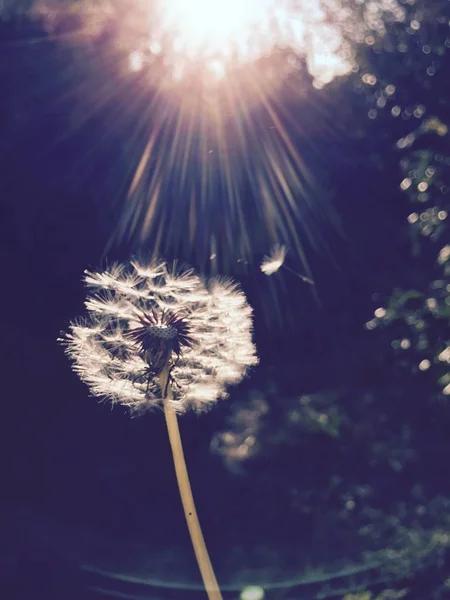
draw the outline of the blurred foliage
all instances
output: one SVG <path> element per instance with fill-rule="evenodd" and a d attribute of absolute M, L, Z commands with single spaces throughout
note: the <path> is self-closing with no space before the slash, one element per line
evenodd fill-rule
<path fill-rule="evenodd" d="M 450 563 L 450 472 L 447 457 L 450 452 L 450 232 L 448 217 L 450 210 L 450 152 L 449 148 L 450 104 L 447 88 L 449 79 L 450 15 L 449 2 L 411 2 L 401 2 L 404 19 L 387 21 L 383 30 L 372 29 L 359 47 L 356 72 L 350 80 L 368 118 L 366 129 L 361 125 L 360 136 L 378 140 L 378 148 L 371 146 L 367 155 L 382 176 L 397 162 L 397 188 L 403 196 L 404 228 L 397 233 L 410 241 L 408 267 L 394 273 L 388 265 L 373 293 L 373 317 L 364 324 L 373 339 L 363 337 L 351 347 L 338 350 L 331 359 L 342 367 L 340 379 L 350 381 L 350 388 L 341 391 L 334 385 L 329 391 L 319 391 L 281 400 L 279 384 L 267 382 L 244 406 L 233 408 L 228 430 L 218 433 L 212 445 L 234 469 L 262 472 L 265 458 L 280 465 L 276 485 L 291 487 L 292 503 L 303 513 L 324 517 L 331 509 L 333 525 L 354 528 L 367 551 L 379 551 L 384 558 L 383 572 L 400 582 L 401 588 L 344 595 L 345 600 L 378 600 L 390 598 L 446 598 Z M 297 479 L 284 464 L 289 452 L 296 457 Z M 375 228 L 382 215 L 366 214 Z M 397 201 L 398 193 L 392 189 L 392 201 Z M 282 371 L 289 380 L 288 366 Z M 350 5 L 362 7 L 361 1 Z"/>
<path fill-rule="evenodd" d="M 389 295 L 383 294 L 375 296 L 380 305 L 375 309 L 374 318 L 366 324 L 366 328 L 382 330 L 384 339 L 390 339 L 391 352 L 396 365 L 421 381 L 425 378 L 429 387 L 424 397 L 434 401 L 445 401 L 445 396 L 450 394 L 450 347 L 449 319 L 450 315 L 450 232 L 448 222 L 450 203 L 450 158 L 448 128 L 450 121 L 450 99 L 444 89 L 448 80 L 448 61 L 450 40 L 448 3 L 440 2 L 431 3 L 410 2 L 407 20 L 401 31 L 396 30 L 378 46 L 373 41 L 374 49 L 378 53 L 372 73 L 363 75 L 361 80 L 376 88 L 372 96 L 373 108 L 369 108 L 369 118 L 398 122 L 389 128 L 398 138 L 394 143 L 399 155 L 400 176 L 398 185 L 407 198 L 410 211 L 406 217 L 411 241 L 411 256 L 410 265 L 401 287 L 395 287 Z M 378 57 L 391 54 L 395 59 L 388 63 Z"/>

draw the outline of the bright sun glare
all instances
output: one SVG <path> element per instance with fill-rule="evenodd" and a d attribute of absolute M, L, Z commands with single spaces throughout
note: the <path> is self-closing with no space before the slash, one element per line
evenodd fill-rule
<path fill-rule="evenodd" d="M 212 3 L 207 0 L 172 0 L 167 3 L 165 8 L 167 21 L 173 24 L 175 30 L 178 29 L 179 35 L 177 41 L 180 45 L 180 49 L 193 58 L 205 49 L 207 53 L 214 52 L 227 53 L 230 49 L 233 42 L 238 42 L 244 40 L 248 33 L 255 15 L 252 4 L 244 3 L 240 0 L 231 0 L 226 3 Z"/>
<path fill-rule="evenodd" d="M 194 64 L 201 65 L 208 73 L 221 77 L 233 66 L 249 63 L 271 53 L 275 47 L 292 50 L 306 55 L 310 72 L 322 83 L 326 83 L 336 76 L 348 72 L 351 66 L 347 60 L 338 54 L 338 49 L 342 41 L 339 31 L 324 22 L 325 15 L 318 0 L 296 3 L 286 0 L 228 0 L 224 1 L 198 0 L 160 0 L 151 12 L 151 34 L 147 49 L 154 55 L 162 53 L 171 59 L 174 79 L 181 79 Z M 130 68 L 135 71 L 141 68 L 142 61 L 138 51 L 130 59 Z"/>

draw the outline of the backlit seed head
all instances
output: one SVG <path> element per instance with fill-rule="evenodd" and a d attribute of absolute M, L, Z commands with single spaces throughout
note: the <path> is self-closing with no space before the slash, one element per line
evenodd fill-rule
<path fill-rule="evenodd" d="M 128 406 L 133 411 L 142 411 L 160 405 L 162 400 L 158 376 L 169 367 L 173 384 L 173 406 L 179 413 L 191 408 L 202 411 L 218 399 L 227 396 L 226 386 L 240 382 L 250 367 L 257 364 L 256 350 L 252 340 L 252 311 L 243 293 L 234 282 L 227 279 L 215 279 L 207 283 L 190 269 L 180 272 L 160 260 L 146 266 L 134 261 L 128 264 L 115 264 L 101 272 L 86 272 L 85 282 L 90 290 L 86 300 L 87 316 L 71 324 L 70 329 L 61 339 L 76 371 L 94 395 Z"/>

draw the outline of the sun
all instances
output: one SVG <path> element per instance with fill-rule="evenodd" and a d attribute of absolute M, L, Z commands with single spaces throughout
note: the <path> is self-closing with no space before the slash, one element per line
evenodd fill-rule
<path fill-rule="evenodd" d="M 309 71 L 320 87 L 326 84 L 336 77 L 347 74 L 354 66 L 351 48 L 342 31 L 348 27 L 349 15 L 341 0 L 72 0 L 65 2 L 61 0 L 34 0 L 33 13 L 44 19 L 49 30 L 58 29 L 58 23 L 79 21 L 79 30 L 71 32 L 70 38 L 75 42 L 90 41 L 106 31 L 113 31 L 117 48 L 129 54 L 128 69 L 136 72 L 156 63 L 169 68 L 173 82 L 178 82 L 200 72 L 212 81 L 223 78 L 234 71 L 270 55 L 276 50 L 288 51 L 295 55 L 305 57 Z"/>
<path fill-rule="evenodd" d="M 289 50 L 295 53 L 308 55 L 308 48 L 315 47 L 320 56 L 320 60 L 310 55 L 310 65 L 318 72 L 314 74 L 325 83 L 336 76 L 347 73 L 351 67 L 350 62 L 336 51 L 342 41 L 337 30 L 326 23 L 326 17 L 320 0 L 295 3 L 289 0 L 158 0 L 151 3 L 151 10 L 148 14 L 149 22 L 149 36 L 140 56 L 134 52 L 130 64 L 132 71 L 144 64 L 143 55 L 164 55 L 171 64 L 173 80 L 182 80 L 194 67 L 203 69 L 203 73 L 220 79 L 235 68 L 255 61 L 272 53 L 275 48 Z"/>
<path fill-rule="evenodd" d="M 242 50 L 252 25 L 257 25 L 257 21 L 254 2 L 246 3 L 241 0 L 231 0 L 227 2 L 211 2 L 207 0 L 169 0 L 164 7 L 166 25 L 176 33 L 175 46 L 193 60 L 204 55 L 228 55 L 232 52 L 233 48 Z"/>

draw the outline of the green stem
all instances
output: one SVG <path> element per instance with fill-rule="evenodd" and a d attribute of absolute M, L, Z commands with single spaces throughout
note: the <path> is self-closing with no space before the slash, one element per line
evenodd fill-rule
<path fill-rule="evenodd" d="M 175 411 L 170 403 L 173 397 L 171 384 L 168 380 L 170 370 L 166 367 L 161 374 L 159 380 L 163 395 L 164 411 L 169 438 L 180 495 L 192 543 L 201 575 L 209 600 L 223 600 L 213 569 L 203 536 L 194 502 L 184 455 L 177 417 Z"/>

